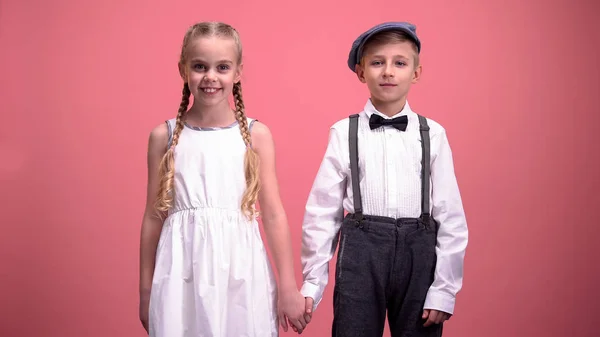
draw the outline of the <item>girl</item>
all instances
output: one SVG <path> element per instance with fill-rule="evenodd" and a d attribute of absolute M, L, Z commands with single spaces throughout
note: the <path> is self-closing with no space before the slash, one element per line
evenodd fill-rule
<path fill-rule="evenodd" d="M 298 290 L 294 275 L 290 236 L 285 213 L 280 200 L 275 170 L 274 145 L 269 129 L 263 124 L 245 116 L 240 80 L 242 68 L 242 46 L 237 31 L 226 23 L 198 23 L 189 29 L 184 37 L 179 64 L 179 71 L 184 83 L 182 99 L 177 116 L 154 129 L 149 136 L 147 203 L 141 231 L 140 267 L 140 319 L 151 336 L 161 337 L 204 336 L 224 337 L 255 336 L 278 336 L 278 321 L 286 332 L 289 322 L 295 330 L 302 331 L 307 324 L 303 317 L 305 300 Z M 260 204 L 265 232 L 277 266 L 280 283 L 277 287 L 256 219 L 255 202 Z M 236 109 L 231 109 L 228 99 L 232 91 Z M 193 104 L 188 111 L 189 96 L 193 96 Z"/>

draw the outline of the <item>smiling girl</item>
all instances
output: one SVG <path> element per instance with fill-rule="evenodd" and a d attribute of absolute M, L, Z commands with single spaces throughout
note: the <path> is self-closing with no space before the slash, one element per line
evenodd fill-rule
<path fill-rule="evenodd" d="M 178 69 L 183 81 L 182 100 L 176 117 L 156 127 L 149 136 L 147 203 L 142 225 L 140 247 L 140 319 L 151 336 L 161 337 L 206 336 L 224 337 L 253 336 L 278 336 L 278 322 L 287 332 L 289 322 L 299 331 L 304 330 L 304 298 L 299 292 L 295 281 L 289 230 L 286 215 L 280 199 L 275 167 L 273 139 L 267 126 L 245 116 L 240 79 L 242 68 L 242 48 L 238 32 L 226 23 L 198 23 L 189 29 L 184 37 Z M 255 205 L 259 202 L 265 231 L 279 275 L 278 287 L 258 228 Z M 228 98 L 234 97 L 235 108 L 231 109 Z M 194 102 L 188 109 L 190 96 Z"/>

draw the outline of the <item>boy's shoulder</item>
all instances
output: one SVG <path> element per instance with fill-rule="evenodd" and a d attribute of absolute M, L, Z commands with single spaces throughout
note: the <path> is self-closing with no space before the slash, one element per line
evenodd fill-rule
<path fill-rule="evenodd" d="M 429 131 L 430 137 L 432 137 L 445 133 L 445 129 L 440 123 L 433 119 L 421 114 L 419 114 L 415 112 L 416 113 L 414 113 L 418 124 L 418 116 L 420 116 L 424 117 L 427 121 L 427 125 L 428 125 L 430 130 Z"/>
<path fill-rule="evenodd" d="M 350 117 L 353 116 L 358 116 L 359 122 L 360 123 L 367 122 L 368 124 L 368 119 L 367 114 L 365 110 L 349 113 L 343 118 L 336 120 L 329 128 L 334 129 L 340 131 L 346 131 L 346 133 L 349 129 L 350 121 Z"/>
<path fill-rule="evenodd" d="M 335 130 L 338 131 L 346 131 L 350 128 L 349 127 L 350 116 L 354 114 L 350 114 L 345 117 L 334 122 L 330 127 L 330 128 Z M 357 115 L 361 116 L 359 115 L 365 112 L 360 112 L 355 114 Z"/>
<path fill-rule="evenodd" d="M 361 123 L 361 119 L 365 119 L 365 122 L 369 123 L 366 117 L 366 113 L 363 111 L 360 112 L 352 113 L 341 119 L 337 120 L 331 124 L 329 130 L 330 134 L 330 138 L 336 138 L 340 141 L 344 141 L 348 138 L 350 126 L 350 116 L 355 115 L 359 115 L 359 123 Z"/>

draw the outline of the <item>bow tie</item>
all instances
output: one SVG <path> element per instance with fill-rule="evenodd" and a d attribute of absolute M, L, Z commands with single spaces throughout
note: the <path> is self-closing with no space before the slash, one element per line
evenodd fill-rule
<path fill-rule="evenodd" d="M 372 114 L 369 120 L 369 125 L 372 130 L 385 125 L 389 125 L 401 131 L 405 131 L 408 123 L 408 116 L 404 115 L 391 119 L 386 119 L 376 114 Z"/>

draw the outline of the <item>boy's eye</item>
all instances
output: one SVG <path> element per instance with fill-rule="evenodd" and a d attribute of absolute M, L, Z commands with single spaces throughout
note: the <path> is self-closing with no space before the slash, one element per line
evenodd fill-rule
<path fill-rule="evenodd" d="M 192 67 L 195 69 L 199 70 L 204 69 L 204 66 L 200 64 L 196 64 Z"/>
<path fill-rule="evenodd" d="M 229 66 L 227 65 L 220 65 L 219 68 L 220 70 L 224 71 L 229 69 Z"/>
<path fill-rule="evenodd" d="M 374 61 L 370 64 L 375 65 L 380 65 L 383 63 L 380 61 Z"/>

